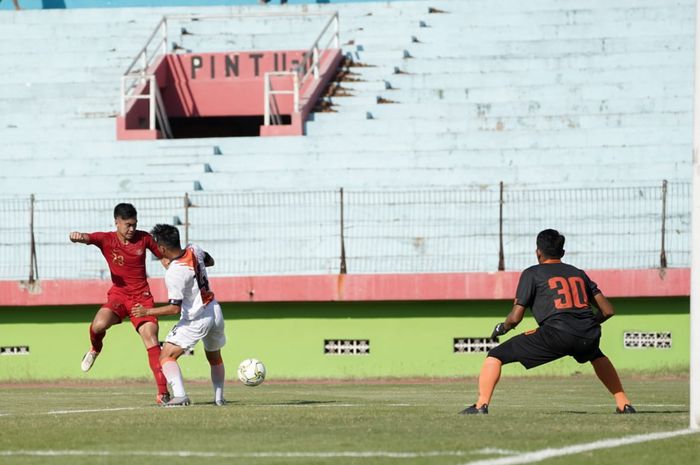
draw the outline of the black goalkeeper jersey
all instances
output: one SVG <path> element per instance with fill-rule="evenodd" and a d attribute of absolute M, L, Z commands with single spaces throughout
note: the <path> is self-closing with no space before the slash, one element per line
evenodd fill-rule
<path fill-rule="evenodd" d="M 588 277 L 584 271 L 557 260 L 550 260 L 544 263 L 533 266 L 523 271 L 520 278 L 517 289 L 515 303 L 531 309 L 534 317 L 540 326 L 546 325 L 585 338 L 595 338 L 600 337 L 600 326 L 591 307 L 591 302 L 596 294 L 601 292 L 595 283 Z"/>

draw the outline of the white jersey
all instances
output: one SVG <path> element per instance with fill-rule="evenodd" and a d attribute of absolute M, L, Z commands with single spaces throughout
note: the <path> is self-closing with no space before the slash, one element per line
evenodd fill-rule
<path fill-rule="evenodd" d="M 214 300 L 214 295 L 209 288 L 208 278 L 204 261 L 205 252 L 198 246 L 191 244 L 186 247 L 184 254 L 171 262 L 165 274 L 165 283 L 167 288 L 169 303 L 181 306 L 181 318 L 187 320 L 193 320 L 203 311 L 206 306 Z"/>

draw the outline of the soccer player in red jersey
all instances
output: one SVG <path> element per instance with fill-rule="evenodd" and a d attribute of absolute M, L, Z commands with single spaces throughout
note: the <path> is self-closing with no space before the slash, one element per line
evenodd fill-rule
<path fill-rule="evenodd" d="M 460 414 L 488 414 L 488 408 L 494 389 L 500 378 L 502 365 L 519 361 L 527 370 L 570 355 L 579 363 L 591 363 L 597 376 L 613 396 L 617 405 L 616 413 L 628 414 L 636 413 L 627 396 L 612 362 L 600 351 L 601 324 L 615 314 L 613 306 L 583 270 L 563 263 L 565 237 L 555 230 L 548 229 L 538 233 L 536 255 L 539 263 L 523 271 L 518 284 L 514 306 L 504 322 L 497 324 L 491 336 L 493 340 L 514 328 L 521 322 L 526 308 L 530 308 L 539 326 L 536 330 L 528 331 L 506 341 L 490 351 L 482 366 L 479 378 L 479 396 L 477 402 L 463 410 Z M 598 311 L 594 313 L 592 306 L 597 307 Z"/>
<path fill-rule="evenodd" d="M 163 375 L 159 359 L 161 350 L 158 338 L 158 320 L 155 316 L 131 317 L 130 310 L 134 305 L 139 304 L 147 308 L 155 307 L 146 276 L 146 248 L 157 257 L 163 257 L 151 235 L 146 232 L 137 230 L 137 212 L 133 205 L 121 202 L 114 209 L 116 231 L 87 233 L 71 232 L 69 237 L 72 242 L 95 245 L 100 249 L 108 264 L 113 284 L 107 295 L 107 301 L 96 313 L 89 329 L 91 348 L 82 359 L 81 368 L 84 372 L 89 371 L 103 347 L 103 340 L 110 326 L 121 323 L 124 318 L 130 317 L 132 324 L 142 339 L 147 351 L 149 364 L 158 387 L 157 403 L 161 404 L 169 401 L 169 396 L 166 379 Z"/>

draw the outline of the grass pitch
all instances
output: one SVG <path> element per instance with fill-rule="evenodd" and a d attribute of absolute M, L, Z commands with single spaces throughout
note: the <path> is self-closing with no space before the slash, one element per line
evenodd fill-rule
<path fill-rule="evenodd" d="M 488 416 L 463 416 L 456 413 L 475 399 L 475 380 L 323 384 L 267 383 L 252 389 L 230 381 L 227 387 L 228 406 L 213 407 L 208 383 L 185 381 L 195 405 L 190 407 L 165 409 L 152 405 L 153 389 L 147 382 L 32 384 L 0 384 L 0 465 L 55 464 L 238 464 L 433 464 L 438 465 L 519 463 L 576 464 L 606 464 L 667 465 L 696 463 L 700 447 L 700 434 L 688 434 L 661 440 L 569 454 L 540 462 L 524 461 L 526 453 L 648 433 L 682 430 L 688 428 L 688 379 L 684 377 L 622 377 L 629 395 L 640 413 L 636 415 L 615 415 L 613 400 L 595 378 L 584 374 L 565 378 L 509 378 L 506 374 L 499 384 Z"/>

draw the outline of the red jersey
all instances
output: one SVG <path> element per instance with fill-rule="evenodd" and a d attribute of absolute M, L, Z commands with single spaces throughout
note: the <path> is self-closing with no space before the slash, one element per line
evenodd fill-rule
<path fill-rule="evenodd" d="M 88 234 L 88 243 L 96 246 L 100 249 L 108 264 L 114 289 L 127 294 L 136 294 L 150 291 L 146 276 L 146 249 L 150 250 L 156 257 L 162 258 L 151 235 L 146 232 L 137 230 L 132 240 L 125 244 L 119 239 L 116 232 L 97 232 Z"/>

